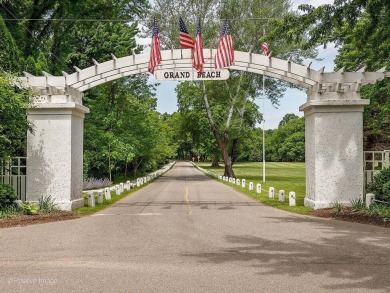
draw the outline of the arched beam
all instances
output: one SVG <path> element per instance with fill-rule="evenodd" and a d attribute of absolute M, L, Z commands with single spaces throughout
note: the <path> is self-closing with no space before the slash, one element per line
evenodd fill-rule
<path fill-rule="evenodd" d="M 235 51 L 235 64 L 229 68 L 232 69 L 266 75 L 284 80 L 305 88 L 313 86 L 319 79 L 320 73 L 310 68 L 277 58 L 264 56 L 265 55 L 246 53 L 248 52 Z M 147 72 L 147 67 L 149 60 L 149 54 L 141 54 L 123 57 L 100 63 L 74 73 L 67 77 L 67 83 L 74 88 L 83 91 L 112 80 L 123 77 Z M 178 49 L 174 50 L 166 50 L 161 52 L 162 58 L 162 64 L 156 69 L 169 70 L 167 69 L 186 70 L 192 70 L 191 50 L 185 49 Z M 211 69 L 214 67 L 213 60 L 215 53 L 215 49 L 204 49 L 204 56 L 206 60 L 205 69 Z"/>

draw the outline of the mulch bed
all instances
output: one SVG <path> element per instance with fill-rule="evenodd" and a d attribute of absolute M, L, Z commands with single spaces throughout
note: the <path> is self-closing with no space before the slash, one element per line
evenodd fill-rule
<path fill-rule="evenodd" d="M 34 224 L 38 224 L 52 222 L 68 220 L 73 219 L 80 218 L 80 215 L 73 212 L 53 212 L 53 213 L 33 215 L 18 215 L 14 218 L 8 219 L 0 219 L 0 228 L 18 227 L 30 225 Z"/>
<path fill-rule="evenodd" d="M 340 220 L 358 223 L 365 224 L 375 225 L 390 228 L 390 222 L 384 222 L 382 218 L 376 215 L 370 216 L 361 212 L 355 212 L 350 208 L 344 208 L 343 213 L 336 213 L 333 207 L 332 208 L 324 209 L 314 210 L 310 215 L 318 217 L 326 218 L 330 218 Z"/>
<path fill-rule="evenodd" d="M 55 213 L 32 215 L 18 215 L 14 218 L 10 219 L 0 219 L 0 228 L 18 227 L 36 224 L 67 220 L 79 218 L 82 216 L 73 212 L 55 212 Z M 346 221 L 358 223 L 375 225 L 390 228 L 390 222 L 383 222 L 383 219 L 378 216 L 369 216 L 363 213 L 359 212 L 354 212 L 349 208 L 344 208 L 343 213 L 336 214 L 333 208 L 326 209 L 314 210 L 310 215 L 318 217 L 327 218 L 331 218 Z"/>

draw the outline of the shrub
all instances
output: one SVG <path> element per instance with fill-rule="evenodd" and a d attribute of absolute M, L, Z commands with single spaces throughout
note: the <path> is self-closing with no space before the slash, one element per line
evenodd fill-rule
<path fill-rule="evenodd" d="M 13 189 L 12 186 L 11 186 L 7 184 L 0 184 L 0 210 L 4 209 L 13 205 L 14 205 L 14 202 L 17 198 Z"/>
<path fill-rule="evenodd" d="M 334 213 L 335 212 L 337 214 L 343 214 L 344 210 L 344 208 L 343 204 L 342 204 L 337 201 L 333 202 Z"/>
<path fill-rule="evenodd" d="M 96 189 L 109 186 L 113 184 L 108 178 L 101 179 L 95 178 L 88 178 L 83 180 L 83 190 L 87 190 Z"/>
<path fill-rule="evenodd" d="M 376 199 L 388 202 L 390 202 L 390 168 L 386 168 L 374 176 L 372 184 L 368 186 L 368 191 L 374 193 Z"/>
<path fill-rule="evenodd" d="M 0 219 L 11 219 L 17 217 L 15 216 L 21 213 L 21 209 L 17 205 L 13 205 L 4 208 L 0 210 Z"/>
<path fill-rule="evenodd" d="M 39 211 L 43 212 L 44 213 L 51 213 L 59 210 L 58 209 L 56 206 L 56 205 L 50 195 L 49 196 L 43 197 L 40 198 L 38 204 Z"/>
<path fill-rule="evenodd" d="M 365 208 L 365 204 L 362 199 L 358 198 L 359 199 L 354 199 L 350 200 L 351 205 L 352 209 L 352 211 L 357 211 L 364 210 Z"/>
<path fill-rule="evenodd" d="M 19 205 L 22 210 L 23 214 L 29 215 L 33 215 L 38 214 L 38 208 L 36 204 L 34 203 L 20 203 Z"/>

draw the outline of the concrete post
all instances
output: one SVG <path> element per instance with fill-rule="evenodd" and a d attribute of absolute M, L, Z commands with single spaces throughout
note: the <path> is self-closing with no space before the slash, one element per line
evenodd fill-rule
<path fill-rule="evenodd" d="M 249 185 L 249 190 L 252 191 L 253 191 L 254 187 L 254 183 L 252 182 L 250 182 Z"/>
<path fill-rule="evenodd" d="M 372 193 L 367 193 L 366 196 L 366 208 L 368 208 L 374 203 L 375 199 L 375 195 Z"/>
<path fill-rule="evenodd" d="M 274 187 L 269 187 L 269 198 L 274 198 Z"/>
<path fill-rule="evenodd" d="M 332 207 L 332 203 L 338 202 L 344 205 L 350 205 L 350 200 L 363 197 L 364 178 L 363 169 L 363 106 L 369 104 L 369 100 L 360 100 L 359 93 L 345 93 L 331 92 L 321 94 L 317 93 L 310 101 L 300 107 L 305 115 L 305 126 L 306 188 L 305 206 L 309 206 L 315 209 Z"/>
<path fill-rule="evenodd" d="M 103 197 L 103 192 L 104 191 L 100 190 L 98 192 L 97 202 L 100 204 L 102 204 L 104 202 Z"/>
<path fill-rule="evenodd" d="M 111 200 L 111 192 L 109 188 L 107 186 L 104 190 L 105 198 L 107 200 Z"/>
<path fill-rule="evenodd" d="M 92 191 L 91 191 L 89 192 L 88 193 L 88 206 L 91 207 L 95 207 L 95 197 Z"/>
<path fill-rule="evenodd" d="M 241 183 L 241 187 L 244 188 L 245 188 L 246 184 L 246 179 L 242 179 Z"/>
<path fill-rule="evenodd" d="M 289 192 L 289 206 L 296 206 L 296 196 L 295 192 Z"/>
<path fill-rule="evenodd" d="M 261 192 L 261 187 L 262 189 L 261 184 L 257 184 L 256 187 L 256 191 L 259 195 Z"/>
<path fill-rule="evenodd" d="M 67 96 L 47 96 L 42 98 L 41 102 L 37 101 L 32 108 L 27 110 L 28 119 L 34 126 L 34 134 L 27 133 L 27 193 L 26 200 L 30 202 L 38 202 L 39 198 L 50 195 L 59 209 L 69 211 L 84 206 L 84 200 L 82 196 L 83 178 L 83 138 L 84 116 L 90 110 L 78 103 L 69 101 L 71 98 Z"/>
<path fill-rule="evenodd" d="M 280 202 L 284 202 L 285 196 L 285 191 L 283 190 L 279 190 L 279 195 L 278 199 Z"/>

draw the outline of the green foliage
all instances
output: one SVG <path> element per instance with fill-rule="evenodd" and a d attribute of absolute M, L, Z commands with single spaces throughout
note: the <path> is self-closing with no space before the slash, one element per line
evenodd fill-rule
<path fill-rule="evenodd" d="M 262 182 L 262 163 L 246 162 L 237 162 L 235 165 L 235 173 L 238 178 L 245 178 L 247 183 L 252 182 L 256 185 L 259 182 L 262 186 L 262 194 L 256 194 L 256 187 L 254 191 L 249 191 L 248 189 L 244 189 L 234 184 L 234 188 L 252 197 L 261 201 L 262 203 L 285 210 L 291 211 L 304 214 L 308 214 L 311 210 L 310 208 L 304 207 L 305 187 L 305 163 L 276 162 L 266 162 L 266 182 Z M 297 199 L 296 201 L 297 207 L 289 207 L 287 202 L 279 202 L 277 198 L 271 199 L 268 196 L 269 187 L 274 187 L 276 191 L 281 189 L 285 190 L 288 195 L 289 190 L 296 192 Z M 219 175 L 223 175 L 223 168 L 210 167 L 210 162 L 196 163 L 203 168 Z"/>
<path fill-rule="evenodd" d="M 271 135 L 267 142 L 267 146 L 266 150 L 267 158 L 272 161 L 290 161 L 303 162 L 305 158 L 305 123 L 304 118 L 287 119 L 289 114 L 287 114 L 286 123 L 282 124 L 279 128 L 274 130 Z"/>
<path fill-rule="evenodd" d="M 14 218 L 19 214 L 21 213 L 21 208 L 16 205 L 11 205 L 0 209 L 0 219 L 10 219 Z"/>
<path fill-rule="evenodd" d="M 47 196 L 39 198 L 38 205 L 38 210 L 41 212 L 46 213 L 50 213 L 58 211 L 58 209 L 56 206 L 56 205 L 50 195 L 48 196 Z"/>
<path fill-rule="evenodd" d="M 20 155 L 25 153 L 26 136 L 27 130 L 32 131 L 32 125 L 27 120 L 26 107 L 29 102 L 29 92 L 25 91 L 13 86 L 14 80 L 13 78 L 4 74 L 0 74 L 0 158 L 11 156 Z"/>
<path fill-rule="evenodd" d="M 20 66 L 20 55 L 19 50 L 16 44 L 14 39 L 5 24 L 3 19 L 0 14 L 0 69 L 7 71 L 15 72 L 19 72 Z"/>
<path fill-rule="evenodd" d="M 365 209 L 365 205 L 364 201 L 360 198 L 356 199 L 353 199 L 350 201 L 352 209 L 352 211 L 358 211 L 363 210 Z"/>
<path fill-rule="evenodd" d="M 334 210 L 334 212 L 337 214 L 343 214 L 344 212 L 344 208 L 343 204 L 342 204 L 337 201 L 336 201 L 332 203 Z"/>
<path fill-rule="evenodd" d="M 38 206 L 34 203 L 20 203 L 19 205 L 21 209 L 23 214 L 30 215 L 34 215 L 39 213 L 39 211 Z"/>
<path fill-rule="evenodd" d="M 12 186 L 11 186 L 7 184 L 0 184 L 0 210 L 2 210 L 9 207 L 14 205 L 14 202 L 17 198 L 13 189 Z"/>
<path fill-rule="evenodd" d="M 385 168 L 373 177 L 373 182 L 368 187 L 368 191 L 374 193 L 376 199 L 388 202 L 390 202 L 390 168 Z"/>
<path fill-rule="evenodd" d="M 346 71 L 355 71 L 365 66 L 367 71 L 375 71 L 384 67 L 390 69 L 390 19 L 390 1 L 340 0 L 330 4 L 320 6 L 316 8 L 309 5 L 300 5 L 301 13 L 287 16 L 282 19 L 271 21 L 271 30 L 268 35 L 274 39 L 279 39 L 281 35 L 288 41 L 292 43 L 301 42 L 309 37 L 304 47 L 309 48 L 314 48 L 319 45 L 325 45 L 330 42 L 335 42 L 337 46 L 341 45 L 335 61 L 337 69 L 344 67 Z M 390 79 L 386 79 L 374 85 L 369 85 L 362 88 L 361 93 L 362 98 L 370 99 L 370 105 L 364 108 L 364 136 L 365 150 L 381 150 L 390 148 L 390 93 Z"/>

